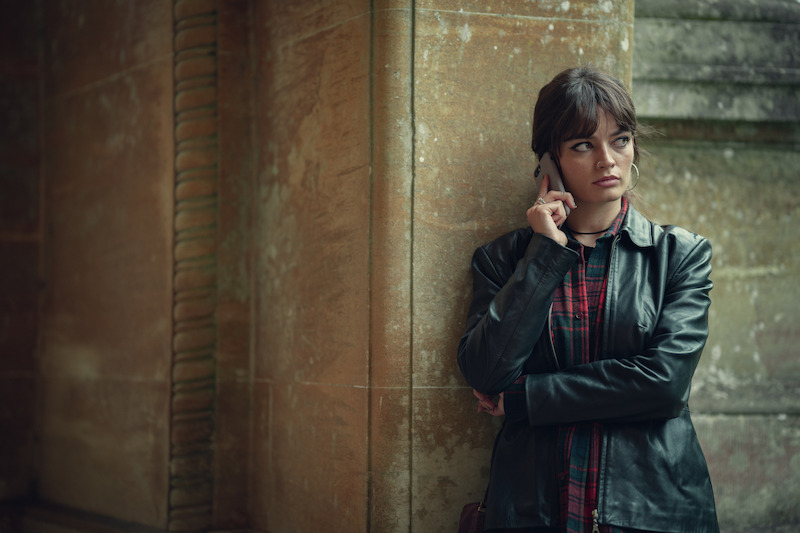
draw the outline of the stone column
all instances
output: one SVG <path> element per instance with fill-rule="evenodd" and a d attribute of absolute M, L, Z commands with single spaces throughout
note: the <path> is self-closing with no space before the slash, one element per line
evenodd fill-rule
<path fill-rule="evenodd" d="M 633 33 L 633 2 L 534 2 L 425 0 L 414 3 L 412 106 L 414 142 L 410 173 L 413 181 L 410 209 L 412 244 L 411 269 L 411 339 L 410 403 L 411 493 L 409 515 L 411 531 L 452 531 L 463 503 L 479 500 L 484 493 L 496 421 L 475 414 L 476 402 L 455 365 L 455 354 L 471 293 L 470 259 L 475 247 L 527 222 L 524 214 L 536 196 L 532 175 L 536 161 L 530 149 L 533 108 L 539 88 L 564 68 L 590 63 L 630 83 Z"/>
<path fill-rule="evenodd" d="M 534 197 L 529 129 L 538 88 L 564 67 L 590 62 L 630 82 L 634 2 L 477 2 L 382 0 L 374 2 L 302 2 L 296 6 L 257 3 L 254 31 L 259 80 L 257 117 L 258 175 L 255 344 L 253 525 L 258 528 L 305 532 L 325 522 L 328 528 L 352 531 L 442 531 L 454 529 L 461 505 L 483 493 L 496 421 L 474 416 L 475 402 L 456 369 L 455 352 L 470 295 L 469 260 L 475 246 L 525 222 L 525 211 Z"/>

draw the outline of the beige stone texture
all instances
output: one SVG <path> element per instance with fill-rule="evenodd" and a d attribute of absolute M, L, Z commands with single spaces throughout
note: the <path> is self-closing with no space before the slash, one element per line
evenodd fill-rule
<path fill-rule="evenodd" d="M 410 527 L 411 455 L 411 333 L 412 270 L 413 144 L 413 13 L 408 2 L 376 2 L 373 23 L 372 162 L 370 312 L 370 365 L 369 459 L 370 471 L 369 513 L 371 529 L 378 531 L 408 531 Z"/>
<path fill-rule="evenodd" d="M 472 391 L 466 387 L 450 388 L 419 388 L 414 389 L 413 429 L 412 439 L 411 490 L 412 504 L 411 531 L 447 531 L 457 528 L 460 510 L 466 503 L 480 501 L 485 493 L 494 438 L 499 428 L 498 420 L 478 415 Z"/>
<path fill-rule="evenodd" d="M 677 224 L 706 236 L 714 247 L 709 339 L 694 379 L 690 403 L 711 470 L 722 531 L 792 531 L 798 529 L 797 429 L 800 412 L 800 372 L 795 353 L 800 336 L 795 316 L 798 298 L 798 186 L 797 175 L 800 113 L 796 56 L 788 51 L 800 48 L 800 4 L 787 2 L 750 2 L 730 0 L 713 5 L 672 0 L 637 0 L 634 60 L 634 97 L 640 117 L 664 133 L 646 142 L 652 155 L 642 160 L 639 191 L 655 220 Z"/>
<path fill-rule="evenodd" d="M 471 294 L 470 257 L 477 246 L 525 223 L 525 212 L 535 197 L 532 176 L 536 161 L 530 150 L 531 121 L 538 88 L 564 68 L 590 62 L 629 82 L 630 76 L 630 45 L 633 19 L 632 4 L 580 4 L 528 3 L 491 2 L 456 6 L 447 2 L 426 2 L 416 11 L 414 53 L 414 135 L 412 369 L 412 531 L 435 531 L 455 529 L 462 505 L 479 499 L 485 489 L 495 421 L 475 414 L 475 402 L 455 364 L 455 354 Z"/>
<path fill-rule="evenodd" d="M 797 294 L 792 281 L 798 277 L 796 230 L 791 222 L 800 216 L 794 176 L 785 169 L 795 168 L 800 162 L 797 152 L 766 151 L 758 147 L 675 143 L 653 142 L 647 146 L 652 155 L 643 162 L 641 196 L 654 219 L 677 224 L 709 237 L 714 251 L 712 278 L 715 284 L 710 312 L 711 333 L 693 384 L 692 406 L 704 412 L 739 414 L 788 413 L 796 411 L 800 375 L 791 347 L 798 343 L 798 333 L 790 318 L 797 305 Z M 690 189 L 697 200 L 690 203 L 683 200 Z"/>
<path fill-rule="evenodd" d="M 476 414 L 476 402 L 456 367 L 455 355 L 471 294 L 470 259 L 476 246 L 525 223 L 525 211 L 535 197 L 529 129 L 539 87 L 565 67 L 590 62 L 631 83 L 634 1 L 364 0 L 278 2 L 41 0 L 42 42 L 26 42 L 4 64 L 12 82 L 0 86 L 0 111 L 20 118 L 0 138 L 0 287 L 7 296 L 0 305 L 0 501 L 29 498 L 24 512 L 0 510 L 0 525 L 21 525 L 25 532 L 132 531 L 455 531 L 461 507 L 483 496 L 498 419 Z M 712 334 L 695 383 L 693 409 L 726 523 L 793 518 L 798 458 L 794 308 L 796 194 L 788 170 L 799 166 L 796 154 L 721 147 L 711 163 L 709 149 L 652 141 L 653 156 L 642 161 L 640 190 L 649 215 L 708 235 L 715 249 Z M 24 18 L 0 42 L 16 44 L 34 23 Z M 761 123 L 756 129 L 778 139 L 774 129 Z"/>
<path fill-rule="evenodd" d="M 797 503 L 800 499 L 800 486 L 796 481 L 800 471 L 800 426 L 796 417 L 783 415 L 740 415 L 736 416 L 714 415 L 695 415 L 694 420 L 699 439 L 707 458 L 714 487 L 718 513 L 720 517 L 722 531 L 771 531 L 787 533 L 797 528 Z"/>
<path fill-rule="evenodd" d="M 266 42 L 256 45 L 272 52 L 260 54 L 259 72 L 268 83 L 263 97 L 269 108 L 259 115 L 258 129 L 263 141 L 260 149 L 260 205 L 257 216 L 257 235 L 265 237 L 257 242 L 257 285 L 260 296 L 257 341 L 256 378 L 287 382 L 298 381 L 365 386 L 368 378 L 367 354 L 369 238 L 369 15 L 365 5 L 360 14 L 335 23 L 323 16 L 321 21 L 309 16 L 309 23 L 331 24 L 298 29 L 298 38 L 282 45 L 282 12 L 268 12 L 256 27 L 256 34 L 275 32 Z"/>
<path fill-rule="evenodd" d="M 412 84 L 413 55 L 412 11 L 408 8 L 392 7 L 391 2 L 381 2 L 373 16 L 373 88 L 372 129 L 373 133 L 372 162 L 373 169 L 371 199 L 371 324 L 371 386 L 376 387 L 395 387 L 408 388 L 410 384 L 410 321 L 411 281 L 409 275 L 412 266 L 413 146 Z"/>
<path fill-rule="evenodd" d="M 412 522 L 410 515 L 410 500 L 413 473 L 411 459 L 411 425 L 409 413 L 411 402 L 411 393 L 408 388 L 394 387 L 375 387 L 370 390 L 369 447 L 370 490 L 368 503 L 369 507 L 369 522 L 372 529 L 383 531 L 408 531 Z"/>
<path fill-rule="evenodd" d="M 261 474 L 252 479 L 254 502 L 253 528 L 269 530 L 310 530 L 325 524 L 333 530 L 364 531 L 367 526 L 369 376 L 370 108 L 370 16 L 368 2 L 338 2 L 327 9 L 315 2 L 258 4 L 254 19 L 255 50 L 258 74 L 264 83 L 259 95 L 256 129 L 259 139 L 258 206 L 256 210 L 255 285 L 258 298 L 255 322 L 255 413 L 254 465 Z"/>
<path fill-rule="evenodd" d="M 325 384 L 274 384 L 256 383 L 255 390 L 254 471 L 259 473 L 251 479 L 251 494 L 255 505 L 252 520 L 255 529 L 271 531 L 311 531 L 323 526 L 342 531 L 365 531 L 367 520 L 367 392 L 365 388 L 333 386 Z"/>

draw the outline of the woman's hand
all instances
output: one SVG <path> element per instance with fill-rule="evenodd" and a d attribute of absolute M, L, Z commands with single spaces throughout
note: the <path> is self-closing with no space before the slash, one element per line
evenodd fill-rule
<path fill-rule="evenodd" d="M 473 388 L 473 393 L 479 401 L 478 412 L 486 412 L 494 416 L 505 416 L 503 397 L 503 393 L 500 394 L 497 404 L 495 404 L 491 396 L 481 393 L 474 389 Z"/>
<path fill-rule="evenodd" d="M 564 205 L 565 201 L 573 210 L 577 206 L 571 193 L 565 192 L 548 190 L 550 182 L 549 176 L 545 175 L 542 181 L 537 200 L 535 204 L 527 210 L 527 221 L 535 233 L 549 237 L 563 246 L 567 244 L 566 234 L 559 227 L 566 221 L 567 215 Z"/>

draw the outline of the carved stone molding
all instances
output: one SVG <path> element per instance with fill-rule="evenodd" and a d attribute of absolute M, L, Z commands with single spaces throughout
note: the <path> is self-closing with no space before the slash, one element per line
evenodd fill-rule
<path fill-rule="evenodd" d="M 172 392 L 171 411 L 169 529 L 173 531 L 198 531 L 211 529 L 214 491 L 213 462 L 217 336 L 217 252 L 218 198 L 217 71 L 217 8 L 214 0 L 176 0 L 174 4 L 175 162 L 175 217 Z"/>
<path fill-rule="evenodd" d="M 634 69 L 633 94 L 639 116 L 652 124 L 654 120 L 685 121 L 693 125 L 700 121 L 717 121 L 722 124 L 723 134 L 745 142 L 758 141 L 771 134 L 776 124 L 785 131 L 780 135 L 786 141 L 800 119 L 800 106 L 797 95 L 800 84 L 800 64 L 796 52 L 800 43 L 800 3 L 774 0 L 755 2 L 744 0 L 720 0 L 712 2 L 688 2 L 677 0 L 637 0 L 633 57 Z M 748 135 L 747 131 L 760 124 L 755 135 Z"/>

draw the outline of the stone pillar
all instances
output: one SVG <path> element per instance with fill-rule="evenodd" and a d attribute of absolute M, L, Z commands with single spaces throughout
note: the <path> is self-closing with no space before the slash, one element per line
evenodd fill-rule
<path fill-rule="evenodd" d="M 343 2 L 256 2 L 253 20 L 254 54 L 258 79 L 255 119 L 258 193 L 255 208 L 255 295 L 253 384 L 253 528 L 272 531 L 312 531 L 321 527 L 341 531 L 367 531 L 370 362 L 371 123 L 370 119 L 371 13 L 368 0 Z"/>
<path fill-rule="evenodd" d="M 533 108 L 539 88 L 562 69 L 590 62 L 629 83 L 633 40 L 633 2 L 510 2 L 506 1 L 468 2 L 428 0 L 414 3 L 412 106 L 414 140 L 411 172 L 413 185 L 409 206 L 412 239 L 410 308 L 411 312 L 410 401 L 411 493 L 409 515 L 411 531 L 440 531 L 453 530 L 462 504 L 480 499 L 485 489 L 496 421 L 475 414 L 476 403 L 454 363 L 471 293 L 470 260 L 475 247 L 527 222 L 524 214 L 536 196 L 532 175 L 536 161 L 530 149 Z"/>
<path fill-rule="evenodd" d="M 456 369 L 455 352 L 470 295 L 469 260 L 475 246 L 525 222 L 525 211 L 535 196 L 532 180 L 534 160 L 529 147 L 532 112 L 538 88 L 564 67 L 591 62 L 629 82 L 631 76 L 633 2 L 577 2 L 543 3 L 380 0 L 376 2 L 301 2 L 294 6 L 257 2 L 254 31 L 259 80 L 257 126 L 259 200 L 256 206 L 256 274 L 253 525 L 266 530 L 309 531 L 324 522 L 331 529 L 354 531 L 441 531 L 454 529 L 461 505 L 483 493 L 495 421 L 475 416 L 475 401 Z"/>

